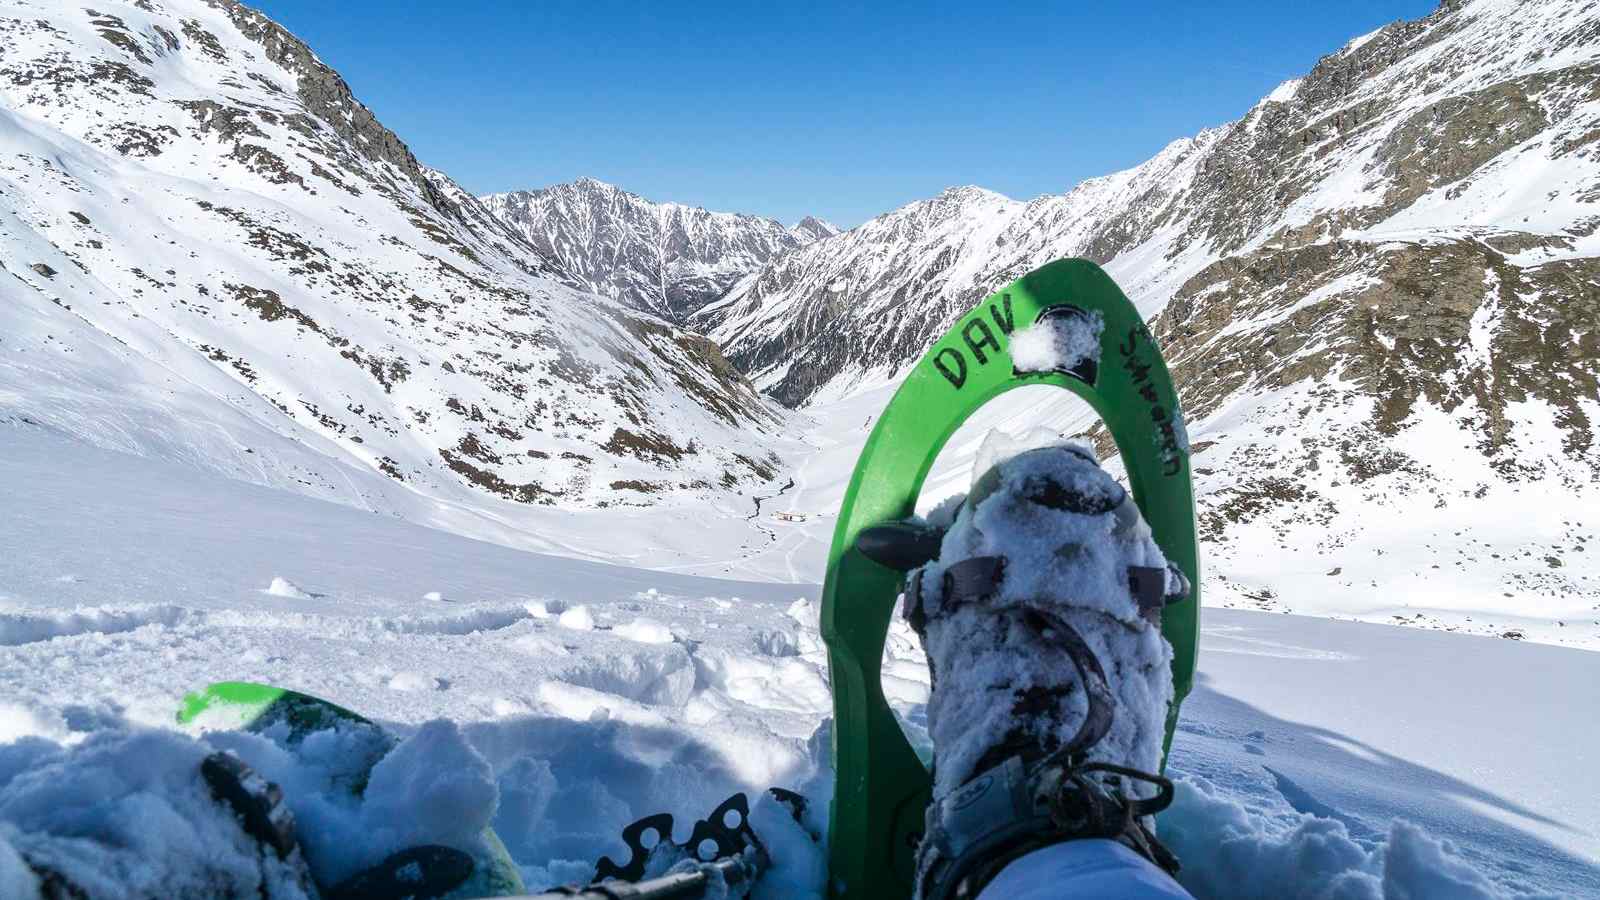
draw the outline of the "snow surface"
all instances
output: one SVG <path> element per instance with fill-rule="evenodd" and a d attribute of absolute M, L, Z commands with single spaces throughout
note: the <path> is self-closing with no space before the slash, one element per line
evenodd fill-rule
<path fill-rule="evenodd" d="M 818 802 L 806 825 L 823 831 L 829 789 L 826 666 L 816 622 L 816 585 L 734 582 L 526 553 L 279 491 L 91 447 L 38 429 L 0 428 L 0 507 L 25 513 L 0 517 L 0 619 L 9 638 L 0 649 L 0 805 L 0 884 L 17 873 L 8 850 L 86 827 L 113 846 L 175 847 L 203 817 L 191 769 L 209 746 L 236 749 L 290 788 L 315 767 L 340 765 L 338 754 L 293 768 L 263 743 L 231 733 L 184 735 L 171 730 L 180 695 L 215 679 L 258 679 L 316 693 L 381 720 L 457 782 L 396 778 L 373 802 L 406 804 L 428 794 L 480 813 L 493 786 L 492 821 L 532 887 L 586 877 L 599 854 L 620 852 L 619 828 L 638 816 L 665 810 L 692 822 L 732 791 L 794 786 Z M 1178 805 L 1158 824 L 1185 859 L 1185 881 L 1200 897 L 1305 897 L 1340 872 L 1349 896 L 1413 896 L 1497 896 L 1492 892 L 1441 894 L 1441 875 L 1467 864 L 1504 896 L 1513 888 L 1565 897 L 1595 896 L 1600 877 L 1600 775 L 1593 764 L 1592 686 L 1600 675 L 1600 655 L 1548 646 L 1244 611 L 1206 610 L 1199 687 L 1186 705 L 1170 768 L 1184 780 Z M 898 623 L 890 632 L 883 685 L 916 744 L 926 746 L 927 671 L 913 637 Z M 778 810 L 753 816 L 777 856 L 768 896 L 816 896 L 822 856 Z M 245 852 L 221 829 L 201 829 L 210 865 L 227 868 Z M 617 632 L 648 618 L 677 635 L 671 644 L 642 643 Z M 378 852 L 375 833 L 321 864 L 337 869 Z M 307 599 L 265 597 L 260 590 L 278 572 L 304 586 Z M 85 777 L 143 746 L 138 772 Z M 556 618 L 584 606 L 595 629 L 563 629 Z M 432 681 L 432 690 L 404 690 L 409 674 Z M 443 591 L 452 604 L 420 600 L 425 588 Z M 309 792 L 290 789 L 291 803 L 316 804 Z M 1453 846 L 1449 863 L 1436 859 L 1440 840 Z M 55 815 L 35 812 L 48 789 Z M 148 834 L 130 832 L 137 812 Z"/>

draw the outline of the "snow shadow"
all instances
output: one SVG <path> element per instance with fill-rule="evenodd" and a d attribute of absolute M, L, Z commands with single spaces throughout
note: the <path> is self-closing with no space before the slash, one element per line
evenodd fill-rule
<path fill-rule="evenodd" d="M 735 791 L 748 793 L 753 806 L 760 807 L 767 784 L 751 784 L 738 775 L 740 749 L 761 753 L 759 745 L 736 742 L 718 749 L 677 727 L 598 718 L 586 722 L 538 714 L 463 725 L 466 738 L 492 765 L 500 788 L 500 802 L 493 826 L 523 871 L 528 887 L 587 880 L 601 854 L 625 862 L 628 854 L 620 835 L 623 827 L 646 815 L 663 812 L 674 815 L 677 840 L 686 843 L 692 825 Z M 807 746 L 797 746 L 797 761 L 775 784 L 812 794 L 819 769 L 815 736 Z M 825 803 L 809 813 L 825 828 Z"/>
<path fill-rule="evenodd" d="M 1395 843 L 1408 836 L 1392 831 L 1396 822 L 1411 822 L 1504 889 L 1545 891 L 1560 896 L 1579 896 L 1600 882 L 1600 860 L 1587 859 L 1551 841 L 1580 844 L 1591 835 L 1483 786 L 1392 754 L 1329 729 L 1286 720 L 1213 689 L 1203 672 L 1193 694 L 1187 699 L 1170 758 L 1169 773 L 1181 779 L 1203 779 L 1261 823 L 1275 823 L 1281 835 L 1310 816 L 1329 826 L 1336 821 L 1351 842 L 1395 863 Z M 1216 811 L 1201 814 L 1221 826 Z M 1187 789 L 1204 794 L 1202 786 L 1191 782 Z M 1227 840 L 1222 834 L 1206 840 Z"/>

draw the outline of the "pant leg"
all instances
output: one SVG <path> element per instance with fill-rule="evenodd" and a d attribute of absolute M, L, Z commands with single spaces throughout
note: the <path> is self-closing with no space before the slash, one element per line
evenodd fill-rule
<path fill-rule="evenodd" d="M 1037 850 L 1010 863 L 982 891 L 977 900 L 1194 900 L 1191 894 L 1160 869 L 1120 843 L 1105 839 L 1086 839 L 1057 844 Z"/>

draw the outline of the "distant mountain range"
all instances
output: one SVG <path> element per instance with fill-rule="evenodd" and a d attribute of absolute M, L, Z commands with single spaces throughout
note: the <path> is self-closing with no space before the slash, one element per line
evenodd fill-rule
<path fill-rule="evenodd" d="M 839 233 L 838 227 L 809 216 L 790 229 L 768 218 L 707 210 L 676 203 L 655 203 L 601 181 L 589 178 L 537 190 L 494 194 L 482 197 L 483 205 L 546 257 L 574 276 L 585 289 L 614 298 L 673 321 L 681 321 L 724 294 L 743 275 L 788 252 Z"/>

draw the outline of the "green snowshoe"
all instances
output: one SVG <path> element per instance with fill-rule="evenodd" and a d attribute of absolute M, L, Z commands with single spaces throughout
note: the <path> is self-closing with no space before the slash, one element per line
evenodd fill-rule
<path fill-rule="evenodd" d="M 917 363 L 878 420 L 860 456 L 841 508 L 822 597 L 821 628 L 828 649 L 834 705 L 834 759 L 836 782 L 830 829 L 830 879 L 835 896 L 852 900 L 892 900 L 911 896 L 915 855 L 930 794 L 930 775 L 899 727 L 881 689 L 880 669 L 887 631 L 903 586 L 902 567 L 875 563 L 856 546 L 862 531 L 912 516 L 923 481 L 944 444 L 967 418 L 999 393 L 1027 385 L 1049 383 L 1085 398 L 1106 424 L 1124 461 L 1130 489 L 1160 548 L 1191 585 L 1188 597 L 1162 610 L 1162 632 L 1173 647 L 1174 701 L 1167 716 L 1165 746 L 1169 748 L 1180 704 L 1190 690 L 1195 669 L 1200 584 L 1188 445 L 1178 400 L 1163 359 L 1137 309 L 1097 265 L 1079 258 L 1049 263 L 990 296 L 962 318 Z M 1098 335 L 1098 346 L 1048 371 L 1018 371 L 1012 352 L 1011 339 L 1024 328 L 1050 319 L 1070 333 Z"/>

